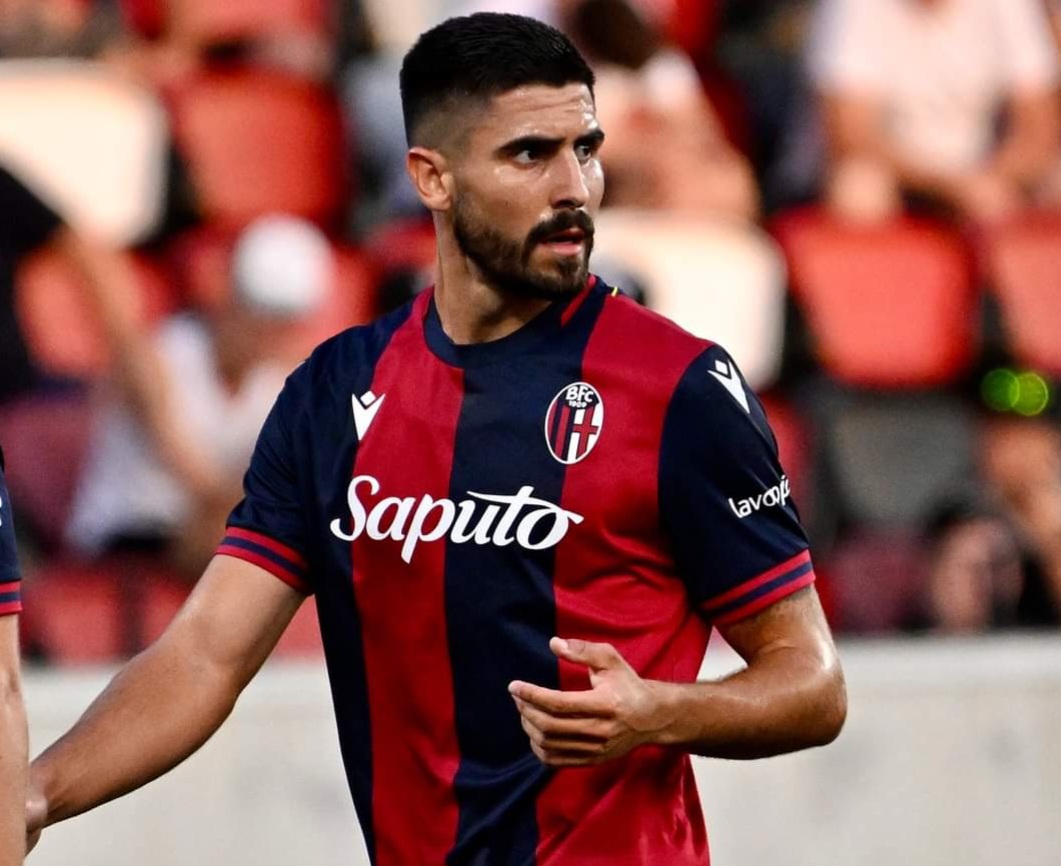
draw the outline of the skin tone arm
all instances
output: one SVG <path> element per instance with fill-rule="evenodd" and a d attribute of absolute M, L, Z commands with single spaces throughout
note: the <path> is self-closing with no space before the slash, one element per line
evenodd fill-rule
<path fill-rule="evenodd" d="M 131 410 L 147 432 L 161 461 L 194 492 L 196 498 L 209 501 L 220 496 L 218 473 L 209 458 L 193 446 L 181 432 L 182 426 L 170 401 L 167 371 L 147 332 L 141 324 L 138 311 L 130 299 L 139 297 L 136 275 L 126 257 L 67 228 L 62 228 L 53 243 L 75 266 L 85 282 L 89 302 L 114 357 L 117 384 Z"/>
<path fill-rule="evenodd" d="M 1014 94 L 1010 101 L 1010 117 L 1006 134 L 987 163 L 974 171 L 952 176 L 919 167 L 901 156 L 888 146 L 882 131 L 881 109 L 873 99 L 852 94 L 825 95 L 823 102 L 826 131 L 834 161 L 863 160 L 881 165 L 893 174 L 904 188 L 951 202 L 972 215 L 1003 209 L 1004 200 L 1021 186 L 1031 185 L 1042 177 L 1053 164 L 1061 134 L 1061 115 L 1054 92 L 1049 90 Z"/>
<path fill-rule="evenodd" d="M 0 616 L 0 866 L 17 866 L 24 861 L 24 801 L 26 789 L 27 743 L 27 725 L 21 689 L 18 640 L 18 617 L 14 615 Z"/>
<path fill-rule="evenodd" d="M 558 657 L 590 668 L 591 689 L 579 692 L 555 691 L 519 681 L 509 686 L 534 752 L 545 764 L 562 767 L 595 765 L 621 756 L 640 745 L 672 746 L 703 756 L 736 759 L 762 758 L 826 744 L 838 736 L 846 716 L 846 689 L 835 649 L 814 589 L 808 587 L 749 619 L 719 628 L 723 636 L 747 663 L 747 668 L 718 682 L 670 683 L 642 679 L 610 645 L 554 638 L 550 646 Z"/>
<path fill-rule="evenodd" d="M 42 827 L 79 814 L 129 792 L 166 773 L 196 751 L 213 734 L 230 713 L 240 693 L 260 667 L 305 597 L 255 565 L 220 555 L 213 560 L 187 602 L 158 641 L 127 664 L 68 733 L 32 762 L 27 817 L 31 844 Z"/>

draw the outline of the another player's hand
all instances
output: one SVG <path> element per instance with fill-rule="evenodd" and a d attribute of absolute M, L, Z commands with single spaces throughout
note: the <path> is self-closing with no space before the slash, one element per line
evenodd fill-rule
<path fill-rule="evenodd" d="M 558 691 L 519 681 L 512 682 L 509 688 L 521 716 L 522 725 L 530 740 L 532 750 L 543 763 L 557 767 L 572 767 L 596 765 L 624 755 L 637 746 L 654 742 L 665 725 L 660 693 L 662 684 L 642 679 L 610 644 L 552 638 L 550 649 L 560 658 L 589 668 L 591 689 L 586 691 Z"/>
<path fill-rule="evenodd" d="M 31 852 L 39 840 L 47 818 L 48 806 L 44 793 L 35 785 L 31 779 L 26 798 L 26 853 Z"/>

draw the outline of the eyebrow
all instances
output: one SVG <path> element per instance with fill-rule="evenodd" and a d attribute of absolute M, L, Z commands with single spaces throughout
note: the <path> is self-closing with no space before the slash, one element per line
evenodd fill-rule
<path fill-rule="evenodd" d="M 513 140 L 498 148 L 498 153 L 504 156 L 513 156 L 527 149 L 536 149 L 546 151 L 556 151 L 563 143 L 565 139 L 542 136 L 528 135 Z M 603 143 L 605 136 L 604 131 L 598 128 L 575 139 L 575 147 L 588 146 L 598 146 Z"/>

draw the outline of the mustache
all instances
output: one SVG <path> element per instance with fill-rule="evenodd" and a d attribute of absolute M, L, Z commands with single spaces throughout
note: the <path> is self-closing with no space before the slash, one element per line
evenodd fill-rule
<path fill-rule="evenodd" d="M 595 230 L 592 218 L 583 211 L 562 211 L 534 228 L 529 234 L 527 240 L 528 249 L 541 242 L 556 233 L 576 228 L 584 233 L 587 241 L 591 240 Z"/>

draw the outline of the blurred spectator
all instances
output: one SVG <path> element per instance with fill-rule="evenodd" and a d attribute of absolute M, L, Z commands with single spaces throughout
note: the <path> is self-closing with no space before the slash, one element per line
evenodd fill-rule
<path fill-rule="evenodd" d="M 828 183 L 830 204 L 849 218 L 869 220 L 891 217 L 900 207 L 904 196 L 916 196 L 973 221 L 996 221 L 1018 210 L 1042 185 L 1056 161 L 1059 139 L 1058 62 L 1041 0 L 822 0 L 809 58 L 812 76 L 823 102 L 832 162 Z"/>
<path fill-rule="evenodd" d="M 86 0 L 0 0 L 0 58 L 49 57 L 92 57 L 121 32 L 121 20 L 113 4 Z"/>
<path fill-rule="evenodd" d="M 1061 432 L 1048 420 L 997 420 L 986 429 L 982 447 L 983 473 L 989 485 L 1020 532 L 1028 556 L 1029 584 L 1021 605 L 1021 620 L 1030 625 L 1061 625 Z"/>
<path fill-rule="evenodd" d="M 915 629 L 950 634 L 973 634 L 1018 624 L 1018 610 L 1024 587 L 1024 580 L 1018 542 L 1007 522 L 987 507 L 971 499 L 958 499 L 944 505 L 928 522 L 925 537 L 929 546 L 926 578 L 917 608 L 909 625 Z"/>
<path fill-rule="evenodd" d="M 609 138 L 602 155 L 607 178 L 606 205 L 677 211 L 708 217 L 751 221 L 758 213 L 758 194 L 749 164 L 728 142 L 705 94 L 695 67 L 685 54 L 667 45 L 644 16 L 625 0 L 584 0 L 570 11 L 567 29 L 593 65 L 597 77 L 596 94 L 598 117 Z"/>
<path fill-rule="evenodd" d="M 153 340 L 142 333 L 119 306 L 104 298 L 97 308 L 117 359 L 115 390 L 104 407 L 75 500 L 67 535 L 72 546 L 87 555 L 124 551 L 151 551 L 165 554 L 179 570 L 196 577 L 209 559 L 229 511 L 239 498 L 241 478 L 262 424 L 296 358 L 289 355 L 298 326 L 323 298 L 332 269 L 331 250 L 324 236 L 308 222 L 273 215 L 256 221 L 239 237 L 230 264 L 231 295 L 227 304 L 203 319 L 181 314 L 165 322 Z"/>
<path fill-rule="evenodd" d="M 127 306 L 133 304 L 137 294 L 135 278 L 125 262 L 111 250 L 68 227 L 56 213 L 13 175 L 0 166 L 0 402 L 26 393 L 47 384 L 47 380 L 35 363 L 27 346 L 16 308 L 16 275 L 19 268 L 33 252 L 50 245 L 72 263 L 93 293 L 111 295 Z"/>

